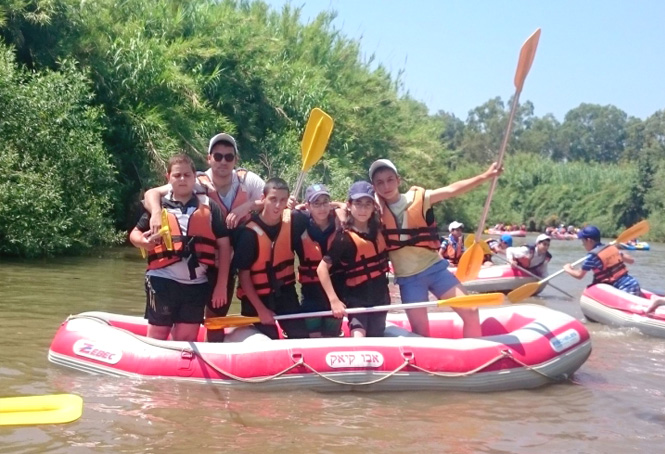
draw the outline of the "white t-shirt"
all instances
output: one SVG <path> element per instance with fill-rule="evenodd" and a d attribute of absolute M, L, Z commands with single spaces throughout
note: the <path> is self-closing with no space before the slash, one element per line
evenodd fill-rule
<path fill-rule="evenodd" d="M 427 269 L 436 263 L 442 260 L 437 251 L 421 247 L 409 246 L 406 246 L 389 252 L 389 257 L 393 265 L 395 277 L 408 277 L 419 273 Z M 407 209 L 413 202 L 413 198 L 416 193 L 411 190 L 405 194 L 400 194 L 399 200 L 393 204 L 387 204 L 390 211 L 396 216 L 398 224 L 404 228 L 409 228 L 408 219 L 404 220 L 404 214 Z M 431 207 L 430 199 L 431 191 L 426 189 L 423 204 L 423 217 Z M 403 235 L 401 239 L 407 239 L 408 235 Z"/>
<path fill-rule="evenodd" d="M 244 184 L 248 194 L 248 200 L 252 200 L 252 201 L 261 199 L 265 183 L 263 179 L 253 172 L 248 170 L 244 179 Z M 232 206 L 232 204 L 240 187 L 240 181 L 235 168 L 232 172 L 232 185 L 226 194 L 223 194 L 218 191 L 218 195 L 226 207 Z M 196 192 L 203 192 L 205 189 L 197 182 L 194 188 Z M 212 169 L 209 169 L 204 172 L 212 182 Z"/>

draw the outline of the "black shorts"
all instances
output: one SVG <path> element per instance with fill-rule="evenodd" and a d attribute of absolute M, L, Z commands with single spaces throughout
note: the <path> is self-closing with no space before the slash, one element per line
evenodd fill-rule
<path fill-rule="evenodd" d="M 304 319 L 307 330 L 311 333 L 321 333 L 322 336 L 327 337 L 336 337 L 340 335 L 341 331 L 342 319 L 331 316 L 327 316 L 325 317 L 309 317 Z M 308 312 L 330 311 L 331 309 L 328 301 L 320 298 L 307 298 L 302 300 L 301 308 L 301 312 L 305 313 Z"/>
<path fill-rule="evenodd" d="M 273 311 L 277 315 L 281 315 L 297 313 L 301 311 L 299 300 L 294 285 L 282 290 L 280 297 L 276 298 L 272 295 L 261 296 L 261 300 L 267 308 Z M 304 319 L 282 320 L 279 324 L 287 338 L 309 338 L 309 333 L 305 325 Z M 258 314 L 247 297 L 241 298 L 241 314 L 245 316 L 257 316 Z M 278 339 L 279 337 L 276 326 L 270 325 L 256 324 L 257 329 L 272 339 Z"/>
<path fill-rule="evenodd" d="M 204 317 L 204 310 L 211 297 L 211 288 L 209 283 L 195 284 L 182 284 L 173 280 L 154 276 L 146 276 L 145 288 L 146 292 L 146 306 L 145 317 L 152 326 L 172 326 L 177 323 L 202 324 Z"/>
<path fill-rule="evenodd" d="M 381 312 L 351 314 L 348 316 L 349 322 L 349 330 L 358 329 L 364 329 L 367 337 L 383 337 L 385 329 L 387 314 L 386 310 Z"/>

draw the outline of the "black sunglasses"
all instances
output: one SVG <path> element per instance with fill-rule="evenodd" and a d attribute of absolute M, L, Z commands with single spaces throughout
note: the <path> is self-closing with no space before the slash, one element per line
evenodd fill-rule
<path fill-rule="evenodd" d="M 217 162 L 221 162 L 224 158 L 227 162 L 231 162 L 234 161 L 235 157 L 235 153 L 222 154 L 220 153 L 214 153 L 213 155 L 213 159 Z"/>

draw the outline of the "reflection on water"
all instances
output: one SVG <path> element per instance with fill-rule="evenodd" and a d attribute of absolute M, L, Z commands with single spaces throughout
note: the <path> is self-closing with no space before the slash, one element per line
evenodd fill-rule
<path fill-rule="evenodd" d="M 81 420 L 65 425 L 0 429 L 0 452 L 22 453 L 153 452 L 187 453 L 203 451 L 222 452 L 365 453 L 369 451 L 409 453 L 436 452 L 476 453 L 527 452 L 662 452 L 665 423 L 665 341 L 647 337 L 633 330 L 619 330 L 590 323 L 594 352 L 571 382 L 529 391 L 481 394 L 417 392 L 320 394 L 307 391 L 266 393 L 156 379 L 136 380 L 93 376 L 49 364 L 45 356 L 56 328 L 68 315 L 91 310 L 142 315 L 144 300 L 142 284 L 143 263 L 133 249 L 120 249 L 102 257 L 61 259 L 33 262 L 4 260 L 0 264 L 0 322 L 0 378 L 5 396 L 71 392 L 84 396 L 84 412 Z M 665 245 L 652 243 L 652 251 L 632 253 L 638 262 L 629 268 L 645 288 L 663 289 L 661 258 Z M 585 254 L 578 241 L 553 241 L 550 273 Z M 526 300 L 583 318 L 578 304 L 548 287 L 540 296 Z M 555 279 L 557 285 L 578 297 L 590 278 L 582 282 L 563 275 Z"/>

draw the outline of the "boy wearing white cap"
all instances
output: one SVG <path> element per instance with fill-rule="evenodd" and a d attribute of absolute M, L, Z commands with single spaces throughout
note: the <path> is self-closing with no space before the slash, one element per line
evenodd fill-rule
<path fill-rule="evenodd" d="M 536 275 L 543 277 L 547 275 L 547 265 L 553 256 L 549 252 L 549 248 L 551 240 L 549 236 L 545 234 L 540 234 L 536 239 L 536 243 L 517 247 L 510 247 L 506 249 L 506 254 L 508 262 L 526 269 Z"/>
<path fill-rule="evenodd" d="M 449 224 L 449 236 L 444 238 L 441 243 L 439 251 L 440 256 L 448 261 L 451 265 L 457 265 L 465 250 L 463 232 L 464 224 L 457 221 L 454 221 Z"/>
<path fill-rule="evenodd" d="M 432 209 L 432 205 L 467 192 L 501 173 L 502 169 L 495 162 L 482 174 L 433 190 L 415 187 L 403 194 L 399 193 L 400 176 L 394 164 L 386 159 L 379 159 L 370 165 L 369 176 L 375 189 L 380 209 L 381 221 L 388 251 L 395 273 L 395 283 L 399 285 L 402 303 L 414 303 L 428 300 L 429 291 L 441 300 L 466 293 L 455 276 L 447 270 L 448 262 L 439 256 L 440 241 Z M 477 309 L 455 309 L 464 322 L 463 333 L 464 337 L 477 337 L 482 336 Z M 407 313 L 413 332 L 425 336 L 429 336 L 429 322 L 426 308 L 409 309 Z"/>

